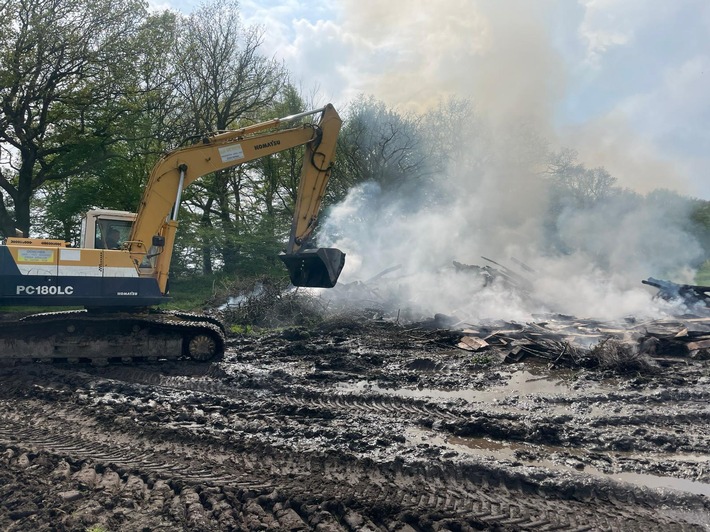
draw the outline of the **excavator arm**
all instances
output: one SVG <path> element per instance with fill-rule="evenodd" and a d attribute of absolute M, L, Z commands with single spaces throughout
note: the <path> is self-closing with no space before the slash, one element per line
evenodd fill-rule
<path fill-rule="evenodd" d="M 329 104 L 323 108 L 265 122 L 237 130 L 207 136 L 198 144 L 177 149 L 164 156 L 154 167 L 143 195 L 129 241 L 124 243 L 136 265 L 140 265 L 141 275 L 157 277 L 161 293 L 165 293 L 178 222 L 177 218 L 183 190 L 201 176 L 240 165 L 259 158 L 299 146 L 305 145 L 305 153 L 288 246 L 281 258 L 287 267 L 292 283 L 297 286 L 334 287 L 344 263 L 344 254 L 335 248 L 307 249 L 308 240 L 315 227 L 325 188 L 330 176 L 337 138 L 342 122 L 333 106 Z M 322 113 L 318 123 L 272 131 L 279 126 L 316 113 Z"/>

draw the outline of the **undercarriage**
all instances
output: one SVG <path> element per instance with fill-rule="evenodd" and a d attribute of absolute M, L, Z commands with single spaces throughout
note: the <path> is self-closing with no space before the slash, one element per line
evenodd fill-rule
<path fill-rule="evenodd" d="M 223 354 L 225 341 L 224 329 L 219 320 L 208 316 L 176 312 L 152 311 L 141 313 L 116 312 L 66 311 L 30 315 L 17 320 L 0 321 L 0 361 L 7 363 L 22 361 L 53 361 L 88 362 L 97 365 L 118 361 L 124 362 L 167 360 L 186 358 L 201 362 L 219 360 Z"/>

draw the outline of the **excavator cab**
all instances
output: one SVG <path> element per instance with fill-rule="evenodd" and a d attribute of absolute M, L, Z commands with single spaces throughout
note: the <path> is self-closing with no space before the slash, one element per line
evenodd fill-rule
<path fill-rule="evenodd" d="M 291 282 L 294 286 L 305 287 L 332 288 L 336 284 L 345 262 L 345 253 L 335 248 L 314 248 L 299 251 L 295 253 L 281 253 L 279 257 L 287 268 Z"/>
<path fill-rule="evenodd" d="M 94 209 L 87 212 L 82 221 L 80 247 L 92 249 L 120 249 L 122 242 L 128 240 L 136 215 L 130 212 L 104 209 Z"/>

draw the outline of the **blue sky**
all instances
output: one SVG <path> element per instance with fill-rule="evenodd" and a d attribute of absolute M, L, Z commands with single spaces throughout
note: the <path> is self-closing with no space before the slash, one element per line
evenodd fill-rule
<path fill-rule="evenodd" d="M 452 94 L 470 98 L 491 121 L 505 126 L 523 121 L 534 124 L 553 145 L 576 148 L 587 166 L 604 166 L 625 186 L 642 192 L 665 187 L 710 201 L 710 0 L 436 0 L 282 0 L 243 0 L 240 4 L 245 24 L 259 24 L 265 29 L 263 52 L 283 60 L 305 92 L 316 91 L 318 100 L 342 106 L 359 93 L 369 94 L 403 111 L 423 111 Z M 189 13 L 200 3 L 190 0 L 153 0 L 150 5 Z"/>

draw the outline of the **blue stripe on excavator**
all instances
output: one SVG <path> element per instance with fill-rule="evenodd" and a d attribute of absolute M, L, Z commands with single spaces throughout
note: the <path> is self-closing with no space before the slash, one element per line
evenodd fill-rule
<path fill-rule="evenodd" d="M 110 278 L 67 276 L 23 275 L 4 275 L 0 280 L 0 305 L 64 306 L 105 307 L 120 307 L 127 308 L 152 306 L 167 302 L 171 299 L 161 294 L 156 280 L 151 278 Z"/>
<path fill-rule="evenodd" d="M 47 275 L 22 275 L 7 246 L 0 246 L 0 305 L 63 306 L 108 307 L 120 307 L 127 308 L 152 306 L 167 302 L 171 299 L 161 293 L 155 278 L 124 277 L 57 276 Z"/>
<path fill-rule="evenodd" d="M 21 275 L 21 274 L 8 248 L 4 245 L 0 247 L 0 275 L 4 276 L 9 275 Z"/>

